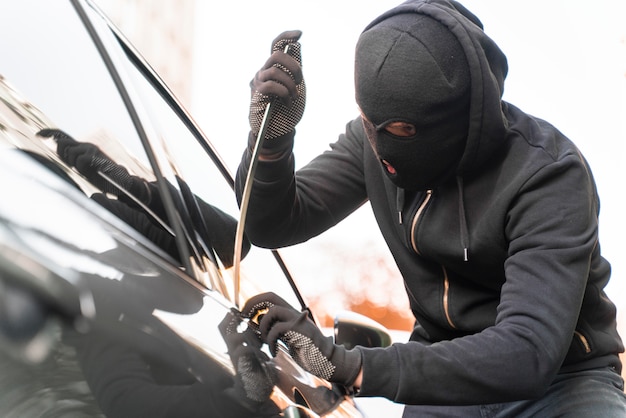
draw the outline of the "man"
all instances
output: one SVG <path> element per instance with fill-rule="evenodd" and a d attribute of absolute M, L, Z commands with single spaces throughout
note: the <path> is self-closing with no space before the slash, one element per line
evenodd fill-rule
<path fill-rule="evenodd" d="M 355 71 L 356 100 L 362 112 L 328 150 L 294 174 L 293 144 L 296 125 L 303 112 L 305 94 L 297 32 L 285 32 L 275 41 L 273 54 L 252 81 L 250 144 L 239 168 L 237 186 L 240 195 L 265 106 L 273 99 L 273 116 L 263 144 L 252 191 L 247 233 L 254 245 L 278 247 L 300 243 L 327 230 L 369 200 L 384 237 L 401 272 L 416 321 L 410 342 L 385 348 L 347 350 L 324 338 L 309 320 L 272 294 L 259 295 L 248 302 L 241 311 L 252 318 L 260 309 L 270 308 L 260 321 L 260 334 L 274 351 L 280 339 L 305 370 L 355 389 L 362 396 L 382 396 L 407 405 L 404 416 L 626 416 L 626 406 L 619 356 L 624 347 L 617 332 L 615 308 L 603 290 L 610 277 L 610 264 L 601 256 L 598 241 L 598 195 L 590 169 L 575 145 L 553 126 L 501 100 L 508 62 L 496 44 L 483 32 L 481 22 L 458 2 L 443 0 L 410 0 L 378 17 L 362 32 L 356 48 Z"/>

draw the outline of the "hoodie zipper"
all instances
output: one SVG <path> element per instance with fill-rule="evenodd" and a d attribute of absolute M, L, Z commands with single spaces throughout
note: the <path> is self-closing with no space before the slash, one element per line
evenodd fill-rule
<path fill-rule="evenodd" d="M 446 268 L 443 266 L 441 266 L 443 271 L 444 277 L 444 285 L 443 302 L 442 300 L 444 315 L 445 313 L 446 320 L 451 328 L 455 329 L 457 328 L 453 321 L 451 317 L 449 308 L 449 304 L 450 284 Z"/>
<path fill-rule="evenodd" d="M 427 190 L 424 198 L 418 208 L 413 218 L 411 225 L 410 238 L 412 247 L 415 252 L 419 255 L 420 253 L 417 247 L 416 238 L 416 228 L 418 221 L 426 207 L 430 201 L 432 197 L 432 190 Z"/>
<path fill-rule="evenodd" d="M 433 194 L 433 190 L 427 190 L 425 196 L 414 215 L 411 225 L 411 232 L 410 239 L 413 250 L 419 255 L 420 253 L 417 247 L 416 237 L 417 233 L 416 230 L 418 221 L 432 198 Z M 446 321 L 452 329 L 456 329 L 456 326 L 452 320 L 449 307 L 450 285 L 449 279 L 445 267 L 441 265 L 443 274 L 443 290 L 442 305 Z"/>
<path fill-rule="evenodd" d="M 579 340 L 583 346 L 585 351 L 585 354 L 589 354 L 591 351 L 591 347 L 587 339 L 581 332 L 577 331 L 574 332 L 575 335 Z"/>

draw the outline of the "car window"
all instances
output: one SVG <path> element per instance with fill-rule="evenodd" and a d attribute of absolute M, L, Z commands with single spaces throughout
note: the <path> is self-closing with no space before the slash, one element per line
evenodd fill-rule
<path fill-rule="evenodd" d="M 208 248 L 211 253 L 205 261 L 216 264 L 205 268 L 210 276 L 216 267 L 219 278 L 210 278 L 206 285 L 220 291 L 232 301 L 234 289 L 232 274 L 232 264 L 236 223 L 239 219 L 239 210 L 232 187 L 232 179 L 225 169 L 217 153 L 202 135 L 198 128 L 173 98 L 158 78 L 125 44 L 121 44 L 127 59 L 122 63 L 134 91 L 141 99 L 140 104 L 146 115 L 146 121 L 154 131 L 150 138 L 153 150 L 157 154 L 161 169 L 169 184 L 176 189 L 175 198 L 180 198 L 191 222 L 189 235 L 197 249 Z M 287 282 L 284 272 L 271 252 L 257 248 L 246 249 L 246 255 L 242 262 L 242 293 L 240 301 L 254 294 L 270 290 L 278 293 L 295 306 L 299 306 L 298 298 Z"/>
<path fill-rule="evenodd" d="M 2 63 L 0 74 L 21 96 L 49 118 L 41 128 L 53 126 L 60 128 L 79 140 L 88 140 L 102 147 L 115 156 L 133 156 L 137 161 L 127 161 L 132 168 L 139 170 L 137 174 L 150 175 L 142 167 L 148 164 L 142 146 L 120 98 L 119 94 L 90 39 L 84 36 L 84 29 L 69 2 L 37 2 L 26 0 L 18 2 L 3 3 L 2 8 L 11 7 L 12 13 L 0 13 L 0 21 L 5 33 L 12 33 L 16 36 L 1 39 Z M 9 17 L 17 15 L 14 9 L 23 9 L 19 14 L 29 16 L 28 20 L 17 21 Z M 58 30 L 59 25 L 63 25 L 63 30 Z"/>
<path fill-rule="evenodd" d="M 16 142 L 10 145 L 43 157 L 66 174 L 91 198 L 143 234 L 180 264 L 180 254 L 163 203 L 160 189 L 136 128 L 120 95 L 119 87 L 113 80 L 93 42 L 84 33 L 84 27 L 69 2 L 54 3 L 25 0 L 11 5 L 30 18 L 24 22 L 0 18 L 6 32 L 23 34 L 10 40 L 0 40 L 4 58 L 0 73 L 5 90 L 4 102 L 16 101 L 27 104 L 27 108 L 41 116 L 38 124 L 30 127 L 32 136 L 15 135 Z M 147 77 L 148 73 L 128 50 L 124 50 L 99 15 L 87 8 L 98 33 L 118 66 L 124 67 L 120 75 L 142 117 L 141 121 L 151 141 L 167 184 L 183 214 L 181 219 L 186 226 L 187 243 L 195 244 L 189 249 L 205 285 L 220 291 L 233 300 L 231 264 L 234 241 L 224 240 L 222 235 L 233 233 L 239 214 L 231 184 L 217 158 L 207 155 L 207 147 L 199 145 L 203 139 L 189 130 L 189 120 L 182 121 L 172 107 Z M 271 290 L 281 293 L 297 307 L 298 299 L 288 285 L 281 267 L 270 252 L 254 248 L 246 256 L 242 264 L 242 300 L 254 293 Z"/>
<path fill-rule="evenodd" d="M 85 33 L 84 26 L 69 2 L 35 2 L 28 0 L 11 3 L 11 13 L 0 12 L 0 24 L 5 32 L 19 35 L 1 38 L 2 57 L 0 72 L 3 104 L 14 112 L 14 116 L 3 122 L 4 129 L 16 131 L 8 145 L 27 152 L 57 172 L 64 172 L 65 177 L 93 199 L 128 223 L 134 226 L 143 222 L 145 227 L 155 225 L 147 235 L 152 241 L 161 242 L 173 252 L 170 232 L 155 219 L 138 211 L 135 197 L 152 193 L 148 185 L 156 181 L 146 154 L 118 90 L 93 43 Z M 4 16 L 30 16 L 18 21 Z"/>

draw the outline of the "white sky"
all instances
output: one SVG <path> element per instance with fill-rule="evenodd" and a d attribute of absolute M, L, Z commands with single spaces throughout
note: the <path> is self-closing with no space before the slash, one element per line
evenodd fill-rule
<path fill-rule="evenodd" d="M 509 59 L 509 73 L 503 98 L 524 110 L 551 122 L 578 144 L 592 166 L 602 199 L 601 226 L 601 243 L 604 254 L 613 264 L 613 279 L 608 292 L 620 307 L 626 307 L 626 259 L 619 251 L 626 234 L 623 159 L 626 153 L 626 3 L 622 0 L 598 0 L 591 2 L 560 0 L 468 0 L 461 2 L 482 20 L 486 31 L 500 46 Z M 266 0 L 241 0 L 237 2 L 198 1 L 192 105 L 191 110 L 210 139 L 220 150 L 231 170 L 235 171 L 246 142 L 248 129 L 249 81 L 268 57 L 272 39 L 284 30 L 302 29 L 303 66 L 307 87 L 307 107 L 302 122 L 298 125 L 295 150 L 297 166 L 303 165 L 337 139 L 347 122 L 357 115 L 353 89 L 353 60 L 356 41 L 364 26 L 382 12 L 396 5 L 400 1 L 380 0 Z M 323 248 L 326 243 L 358 247 L 357 242 L 375 251 L 386 251 L 369 210 L 365 208 L 332 230 L 313 240 L 317 248 Z M 286 251 L 290 268 L 299 276 L 320 277 L 320 269 L 309 275 L 311 260 L 289 259 L 290 252 Z M 308 257 L 317 257 L 316 266 L 326 262 L 323 254 Z M 307 284 L 300 278 L 299 282 L 307 291 Z"/>

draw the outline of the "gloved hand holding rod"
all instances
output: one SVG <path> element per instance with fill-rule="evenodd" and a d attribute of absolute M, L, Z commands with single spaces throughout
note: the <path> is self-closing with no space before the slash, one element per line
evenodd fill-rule
<path fill-rule="evenodd" d="M 241 253 L 248 203 L 260 150 L 263 139 L 271 140 L 292 132 L 302 117 L 304 110 L 306 98 L 306 89 L 301 67 L 301 47 L 298 41 L 301 35 L 301 31 L 287 31 L 278 36 L 272 43 L 272 54 L 263 67 L 256 74 L 250 84 L 252 92 L 249 117 L 251 131 L 254 136 L 254 142 L 251 160 L 240 204 L 240 218 L 236 234 L 234 259 L 234 304 L 239 307 L 240 279 L 240 267 Z"/>

